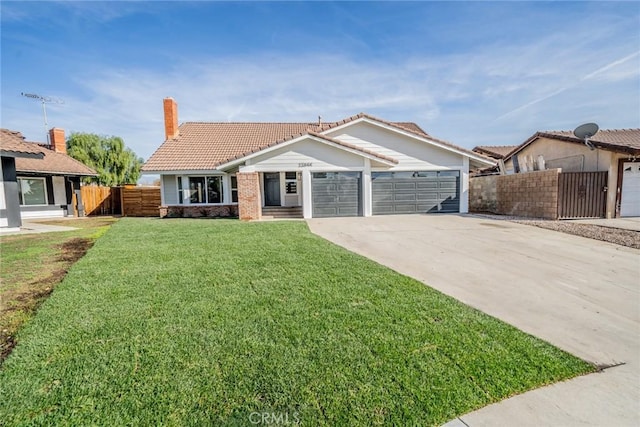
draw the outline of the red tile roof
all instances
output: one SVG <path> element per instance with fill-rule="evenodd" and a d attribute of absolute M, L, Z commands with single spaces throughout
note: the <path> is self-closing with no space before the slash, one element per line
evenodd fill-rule
<path fill-rule="evenodd" d="M 44 147 L 38 143 L 26 142 L 24 136 L 19 132 L 13 131 L 6 129 L 0 129 L 0 150 L 5 151 L 25 150 L 24 153 L 40 153 L 41 157 L 16 157 L 15 162 L 17 172 L 41 173 L 59 175 L 82 176 L 94 176 L 98 174 L 95 171 L 78 161 L 65 154 L 56 152 Z"/>
<path fill-rule="evenodd" d="M 27 154 L 42 157 L 44 152 L 44 149 L 36 144 L 25 142 L 23 135 L 19 132 L 1 128 L 0 131 L 0 152 L 13 156 L 23 154 Z"/>
<path fill-rule="evenodd" d="M 164 142 L 143 166 L 142 170 L 151 172 L 189 170 L 211 170 L 221 165 L 273 146 L 307 134 L 323 138 L 347 148 L 359 151 L 392 163 L 398 163 L 395 159 L 336 140 L 321 133 L 361 118 L 367 118 L 416 135 L 483 159 L 481 155 L 432 137 L 422 130 L 417 124 L 408 122 L 390 122 L 361 113 L 337 122 L 309 123 L 252 123 L 188 122 L 179 126 L 179 133 L 177 137 Z"/>

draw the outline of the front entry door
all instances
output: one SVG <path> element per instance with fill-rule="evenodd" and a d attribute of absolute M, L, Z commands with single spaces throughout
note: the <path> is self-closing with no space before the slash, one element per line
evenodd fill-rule
<path fill-rule="evenodd" d="M 264 184 L 265 202 L 265 206 L 281 206 L 280 191 L 280 173 L 264 173 Z"/>

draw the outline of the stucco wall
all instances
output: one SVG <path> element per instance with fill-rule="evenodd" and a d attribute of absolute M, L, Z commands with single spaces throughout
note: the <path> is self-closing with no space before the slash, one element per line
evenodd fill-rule
<path fill-rule="evenodd" d="M 516 154 L 521 164 L 524 156 L 532 156 L 535 162 L 538 156 L 542 155 L 547 165 L 547 169 L 557 168 L 561 168 L 563 172 L 583 172 L 608 171 L 612 160 L 612 153 L 608 151 L 598 149 L 591 150 L 583 144 L 568 142 L 545 138 L 539 138 Z M 506 170 L 513 170 L 513 162 L 510 158 L 505 164 Z"/>

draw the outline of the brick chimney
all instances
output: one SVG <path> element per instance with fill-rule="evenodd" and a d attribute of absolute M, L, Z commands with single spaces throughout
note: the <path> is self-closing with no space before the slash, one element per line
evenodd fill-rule
<path fill-rule="evenodd" d="M 174 138 L 178 135 L 178 117 L 177 104 L 173 98 L 168 97 L 163 100 L 164 112 L 165 134 L 166 141 L 167 140 Z"/>
<path fill-rule="evenodd" d="M 53 128 L 49 130 L 50 143 L 51 149 L 56 152 L 65 154 L 67 153 L 65 135 L 64 129 L 58 128 Z"/>

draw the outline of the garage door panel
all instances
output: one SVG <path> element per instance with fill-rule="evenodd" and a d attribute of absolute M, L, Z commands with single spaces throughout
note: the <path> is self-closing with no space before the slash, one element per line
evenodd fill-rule
<path fill-rule="evenodd" d="M 360 204 L 360 174 L 351 172 L 328 172 L 324 173 L 312 173 L 312 217 L 359 216 L 361 211 Z"/>
<path fill-rule="evenodd" d="M 459 212 L 459 171 L 437 171 L 419 172 L 381 173 L 372 173 L 372 188 L 373 214 L 377 215 L 388 214 L 442 212 Z"/>
<path fill-rule="evenodd" d="M 416 184 L 413 182 L 396 182 L 394 186 L 394 190 L 396 191 L 407 190 L 414 191 L 416 188 Z"/>
<path fill-rule="evenodd" d="M 416 213 L 418 212 L 418 208 L 416 204 L 396 204 L 394 208 L 393 214 L 394 213 L 398 214 L 407 213 Z"/>
<path fill-rule="evenodd" d="M 414 193 L 396 193 L 394 196 L 394 201 L 398 202 L 415 201 L 416 199 L 416 194 Z"/>
<path fill-rule="evenodd" d="M 421 190 L 433 190 L 437 191 L 438 187 L 438 183 L 425 180 L 421 180 L 416 183 L 416 187 Z"/>
<path fill-rule="evenodd" d="M 389 181 L 379 181 L 381 182 L 376 182 L 376 184 L 380 190 L 391 191 L 395 190 L 394 189 L 394 183 Z"/>

